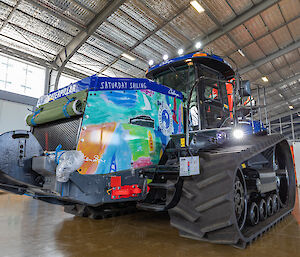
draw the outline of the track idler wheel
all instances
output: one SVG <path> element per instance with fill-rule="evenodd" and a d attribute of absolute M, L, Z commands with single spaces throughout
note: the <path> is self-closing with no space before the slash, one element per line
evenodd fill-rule
<path fill-rule="evenodd" d="M 273 213 L 276 213 L 279 209 L 280 208 L 279 204 L 279 200 L 277 195 L 275 193 L 272 197 L 272 205 Z"/>
<path fill-rule="evenodd" d="M 259 217 L 261 221 L 265 220 L 267 217 L 267 205 L 265 200 L 263 199 L 262 198 L 259 204 Z"/>
<path fill-rule="evenodd" d="M 271 196 L 269 196 L 266 201 L 267 207 L 267 212 L 268 216 L 272 216 L 274 212 L 273 209 L 273 200 Z"/>
<path fill-rule="evenodd" d="M 250 208 L 249 207 L 248 219 L 250 224 L 253 225 L 253 226 L 258 224 L 260 216 L 259 213 L 259 209 L 258 205 L 254 202 L 252 202 Z"/>

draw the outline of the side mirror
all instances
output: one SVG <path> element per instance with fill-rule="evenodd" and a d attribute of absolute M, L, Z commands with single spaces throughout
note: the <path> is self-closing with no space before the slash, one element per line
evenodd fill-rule
<path fill-rule="evenodd" d="M 243 80 L 245 81 L 241 81 L 241 89 L 240 94 L 241 92 L 241 97 L 244 97 L 251 96 L 251 88 L 250 81 L 248 80 Z"/>

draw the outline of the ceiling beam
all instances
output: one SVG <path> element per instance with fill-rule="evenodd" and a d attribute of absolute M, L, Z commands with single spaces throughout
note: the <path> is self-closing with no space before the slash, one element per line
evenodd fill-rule
<path fill-rule="evenodd" d="M 48 61 L 42 58 L 40 58 L 29 53 L 25 53 L 22 51 L 0 44 L 0 53 L 2 53 L 6 55 L 12 56 L 16 58 L 21 59 L 28 62 L 39 65 L 43 67 L 53 68 L 53 67 L 50 61 Z"/>
<path fill-rule="evenodd" d="M 268 77 L 272 75 L 274 72 L 281 73 L 279 72 L 283 71 L 288 68 L 294 72 L 293 68 L 290 66 L 294 66 L 300 65 L 300 59 L 297 59 L 297 61 L 290 63 L 278 69 L 275 69 L 269 73 L 264 73 L 264 76 Z M 259 86 L 268 88 L 270 84 L 266 84 L 261 82 L 261 75 L 251 80 L 254 82 L 251 84 L 258 86 L 259 84 Z M 259 82 L 256 82 L 257 81 Z"/>
<path fill-rule="evenodd" d="M 3 25 L 0 25 L 0 33 L 2 29 L 6 26 L 13 15 L 16 11 L 18 7 L 21 2 L 21 0 L 18 0 L 14 7 L 13 7 L 5 21 L 1 24 Z"/>
<path fill-rule="evenodd" d="M 276 89 L 280 89 L 283 86 L 289 84 L 293 82 L 298 81 L 300 80 L 300 74 L 298 74 L 294 76 L 280 82 L 275 84 L 271 84 L 266 87 L 265 86 L 265 90 L 266 94 L 271 92 L 272 91 Z M 253 92 L 252 96 L 257 96 L 256 90 L 254 89 L 253 88 L 254 94 Z"/>
<path fill-rule="evenodd" d="M 266 95 L 266 99 L 268 96 L 267 94 L 271 92 L 273 90 L 277 90 L 281 88 L 282 86 L 287 85 L 293 82 L 297 81 L 297 84 L 300 79 L 300 74 L 299 74 L 282 81 L 282 82 L 272 85 L 272 84 L 265 88 Z M 283 99 L 283 100 L 266 106 L 267 110 L 268 109 L 272 108 L 278 105 L 282 105 L 285 104 L 290 105 L 290 102 L 296 99 L 300 98 L 300 95 L 298 94 L 296 95 L 291 97 L 287 99 Z M 254 89 L 254 93 L 251 95 L 255 98 L 259 97 L 258 96 L 256 92 L 258 91 Z M 262 116 L 264 119 L 265 117 L 264 112 L 263 111 Z M 260 93 L 262 91 L 261 89 Z"/>
<path fill-rule="evenodd" d="M 300 47 L 300 40 L 297 41 L 287 46 L 276 52 L 258 60 L 259 61 L 255 61 L 252 65 L 250 65 L 244 68 L 239 71 L 239 74 L 242 75 L 250 71 L 259 67 L 264 64 L 273 60 L 274 59 L 279 57 L 296 49 Z"/>
<path fill-rule="evenodd" d="M 56 10 L 54 10 L 37 0 L 25 0 L 29 3 L 37 8 L 42 10 L 50 14 L 58 19 L 63 21 L 73 26 L 79 30 L 85 29 L 85 26 L 75 21 Z"/>
<path fill-rule="evenodd" d="M 207 45 L 213 41 L 224 35 L 240 25 L 244 23 L 253 17 L 279 2 L 279 0 L 270 0 L 266 1 L 262 1 L 258 4 L 254 6 L 249 10 L 238 16 L 215 31 L 209 34 L 196 39 L 194 42 L 199 41 L 202 43 L 202 47 L 206 46 Z M 195 50 L 193 45 L 191 45 L 186 48 L 187 52 L 191 52 Z"/>
<path fill-rule="evenodd" d="M 65 66 L 70 59 L 76 52 L 86 41 L 97 29 L 103 22 L 121 6 L 125 2 L 122 0 L 115 0 L 107 3 L 105 7 L 99 12 L 87 26 L 86 29 L 82 31 L 70 41 L 68 45 L 62 49 L 62 50 L 56 57 L 54 63 L 58 68 L 58 72 L 55 81 L 55 90 L 57 89 L 60 76 Z"/>
<path fill-rule="evenodd" d="M 273 121 L 278 120 L 278 119 L 290 116 L 292 114 L 294 114 L 300 112 L 300 107 L 289 111 L 285 111 L 278 114 L 274 116 L 268 117 L 268 121 L 272 122 Z"/>
<path fill-rule="evenodd" d="M 282 101 L 271 103 L 273 104 L 267 105 L 267 109 L 271 109 L 277 106 L 281 106 L 285 104 L 287 104 L 286 101 L 287 100 L 282 100 Z M 300 94 L 298 94 L 293 96 L 287 99 L 289 100 L 287 101 L 291 102 L 295 100 L 300 99 Z"/>
<path fill-rule="evenodd" d="M 42 58 L 32 55 L 28 53 L 24 53 L 24 52 L 7 46 L 0 44 L 0 53 L 2 53 L 11 57 L 17 58 L 30 63 L 35 64 L 39 66 L 51 69 L 55 68 L 52 63 Z M 63 72 L 63 73 L 80 79 L 88 76 L 89 75 L 67 68 L 65 68 Z"/>
<path fill-rule="evenodd" d="M 255 42 L 256 42 L 270 34 L 271 34 L 276 31 L 290 24 L 300 18 L 300 14 L 297 16 L 296 16 L 290 20 L 289 20 L 286 22 L 281 24 L 274 28 L 266 30 L 268 31 L 260 36 L 253 39 L 244 45 L 242 46 L 242 50 L 243 49 L 249 46 Z M 227 56 L 230 56 L 236 52 L 236 50 L 234 50 L 227 54 Z"/>
<path fill-rule="evenodd" d="M 275 89 L 277 89 L 285 85 L 287 85 L 293 82 L 297 81 L 298 85 L 299 84 L 300 76 L 300 74 L 298 74 L 296 75 L 276 84 L 272 85 L 272 84 L 267 87 L 266 88 L 266 94 Z M 289 111 L 285 111 L 278 114 L 274 116 L 270 116 L 268 112 L 268 121 L 272 121 L 277 120 L 281 118 L 289 116 L 292 114 L 300 112 L 300 108 L 296 108 Z M 267 105 L 267 109 L 274 107 L 279 104 L 280 105 L 286 104 L 286 100 L 282 100 L 282 101 L 274 103 L 270 104 L 272 105 Z M 292 101 L 296 99 L 300 98 L 300 95 L 298 94 L 289 98 L 288 97 L 288 101 Z M 262 108 L 262 118 L 264 121 L 265 117 L 264 108 L 263 110 Z M 252 94 L 253 97 L 257 97 L 256 90 L 254 92 L 256 93 Z M 255 117 L 258 117 L 258 114 L 256 114 Z"/>
<path fill-rule="evenodd" d="M 110 39 L 106 38 L 105 36 L 100 34 L 97 32 L 95 32 L 92 36 L 98 39 L 98 40 L 103 41 L 108 44 L 109 44 L 116 48 L 120 51 L 123 52 L 127 52 L 128 50 L 127 48 L 115 42 Z M 137 59 L 142 62 L 147 63 L 147 60 L 142 57 L 139 55 L 135 53 L 134 56 Z M 93 46 L 95 47 L 94 44 Z"/>
<path fill-rule="evenodd" d="M 170 23 L 173 20 L 179 16 L 187 10 L 190 6 L 189 2 L 187 5 L 183 7 L 180 11 L 170 18 L 168 19 L 164 19 L 161 24 L 157 26 L 154 30 L 148 32 L 143 38 L 139 40 L 132 46 L 128 49 L 127 48 L 127 52 L 131 52 L 133 50 L 149 38 L 154 35 L 160 30 Z M 97 74 L 101 74 L 117 62 L 122 58 L 122 55 L 117 56 L 115 59 L 100 70 Z M 152 11 L 151 8 L 148 7 L 144 1 L 141 1 L 145 6 L 155 14 L 158 15 Z"/>

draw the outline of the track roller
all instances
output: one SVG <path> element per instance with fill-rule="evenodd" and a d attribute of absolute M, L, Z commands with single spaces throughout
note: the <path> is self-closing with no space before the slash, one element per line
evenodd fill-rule
<path fill-rule="evenodd" d="M 267 205 L 265 200 L 263 199 L 262 198 L 259 204 L 259 216 L 261 221 L 265 220 L 267 217 Z"/>
<path fill-rule="evenodd" d="M 295 182 L 293 164 L 288 143 L 279 135 L 269 136 L 251 137 L 247 143 L 243 142 L 244 145 L 223 147 L 225 149 L 216 149 L 199 154 L 200 160 L 200 174 L 195 176 L 183 177 L 182 194 L 178 203 L 174 208 L 168 209 L 171 225 L 179 230 L 181 236 L 215 243 L 230 244 L 243 249 L 288 214 L 293 210 L 295 195 Z M 269 170 L 264 178 L 272 177 L 272 187 L 266 188 L 262 193 L 256 184 L 248 184 L 250 178 L 247 166 L 254 165 L 256 169 L 262 165 Z M 268 164 L 251 163 L 255 156 L 260 154 L 264 161 L 268 160 Z M 275 167 L 271 170 L 272 162 L 276 163 Z M 277 182 L 277 186 L 273 182 Z M 256 177 L 253 177 L 254 182 Z"/>
<path fill-rule="evenodd" d="M 252 202 L 250 207 L 249 210 L 248 217 L 250 224 L 254 226 L 254 225 L 258 224 L 260 216 L 259 213 L 259 209 L 258 205 L 254 202 Z"/>
<path fill-rule="evenodd" d="M 267 212 L 268 216 L 272 216 L 274 212 L 273 209 L 273 200 L 271 196 L 269 196 L 266 201 L 267 205 Z"/>
<path fill-rule="evenodd" d="M 279 210 L 280 206 L 278 197 L 275 193 L 272 197 L 272 205 L 273 213 L 275 213 Z"/>

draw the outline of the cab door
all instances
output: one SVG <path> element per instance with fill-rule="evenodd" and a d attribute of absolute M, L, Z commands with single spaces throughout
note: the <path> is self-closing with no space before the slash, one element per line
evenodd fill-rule
<path fill-rule="evenodd" d="M 229 115 L 230 115 L 226 90 L 226 86 L 224 82 L 222 82 L 223 78 L 219 73 L 213 70 L 206 68 L 199 70 L 202 77 L 198 92 L 200 101 L 199 103 L 201 107 L 202 113 L 201 112 L 202 120 L 202 129 L 219 128 L 217 127 L 224 126 L 228 122 L 230 122 Z"/>

